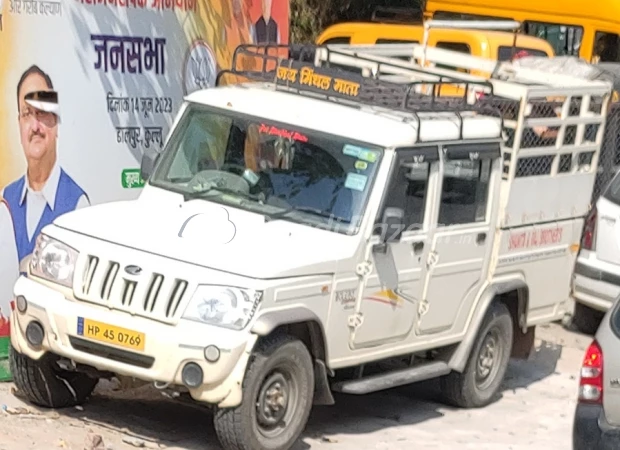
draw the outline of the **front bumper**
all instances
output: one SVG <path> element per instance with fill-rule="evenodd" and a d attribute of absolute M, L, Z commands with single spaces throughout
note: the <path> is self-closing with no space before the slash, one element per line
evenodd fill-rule
<path fill-rule="evenodd" d="M 573 427 L 573 450 L 617 450 L 620 446 L 620 428 L 614 428 L 606 421 L 602 405 L 578 404 L 575 411 Z"/>
<path fill-rule="evenodd" d="M 15 297 L 22 296 L 27 300 L 27 310 L 21 314 L 16 307 L 11 314 L 11 343 L 17 351 L 35 360 L 49 352 L 101 370 L 163 384 L 182 385 L 182 369 L 189 361 L 198 364 L 203 371 L 203 384 L 196 388 L 188 388 L 191 396 L 196 400 L 228 407 L 237 406 L 241 401 L 241 387 L 246 366 L 257 336 L 249 333 L 224 329 L 184 320 L 174 326 L 66 298 L 63 293 L 25 277 L 20 277 L 14 288 Z M 139 351 L 91 339 L 78 334 L 79 317 L 145 334 L 144 350 Z M 26 328 L 32 320 L 39 321 L 44 331 L 43 343 L 36 347 L 30 344 L 26 337 Z M 220 351 L 219 359 L 215 362 L 206 361 L 204 349 L 214 344 Z"/>

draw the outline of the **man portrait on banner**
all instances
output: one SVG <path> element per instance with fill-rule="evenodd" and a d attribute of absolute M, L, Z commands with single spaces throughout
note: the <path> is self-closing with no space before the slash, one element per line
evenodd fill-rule
<path fill-rule="evenodd" d="M 254 44 L 281 44 L 280 31 L 278 25 L 272 17 L 272 0 L 262 0 L 262 14 L 252 26 L 251 31 L 252 40 Z"/>
<path fill-rule="evenodd" d="M 24 175 L 7 186 L 2 195 L 8 205 L 12 218 L 16 245 L 21 273 L 26 271 L 23 266 L 26 257 L 32 253 L 37 237 L 43 227 L 51 223 L 59 216 L 70 211 L 90 205 L 89 198 L 82 188 L 61 168 L 58 162 L 57 146 L 60 111 L 57 93 L 54 89 L 51 78 L 37 66 L 33 65 L 23 73 L 17 85 L 18 120 L 21 144 L 27 164 L 27 169 Z"/>

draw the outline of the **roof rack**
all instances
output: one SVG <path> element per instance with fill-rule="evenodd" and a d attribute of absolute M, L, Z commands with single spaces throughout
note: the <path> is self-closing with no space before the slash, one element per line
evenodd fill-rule
<path fill-rule="evenodd" d="M 452 113 L 459 119 L 459 138 L 463 140 L 463 112 L 474 112 L 502 119 L 501 111 L 490 104 L 474 104 L 468 100 L 467 94 L 474 85 L 488 92 L 493 92 L 493 85 L 485 80 L 464 80 L 447 76 L 425 80 L 417 80 L 405 83 L 382 80 L 377 75 L 380 71 L 359 70 L 359 73 L 329 62 L 329 55 L 331 51 L 328 46 L 267 44 L 258 45 L 244 44 L 237 47 L 234 52 L 230 69 L 219 71 L 216 80 L 216 87 L 221 84 L 222 77 L 228 74 L 247 78 L 248 80 L 273 83 L 275 89 L 336 102 L 353 107 L 367 106 L 384 108 L 409 113 L 417 122 L 417 140 L 420 141 L 421 119 L 419 113 Z M 455 84 L 463 86 L 463 95 L 450 97 L 442 96 L 442 87 Z M 255 62 L 252 69 L 238 67 L 248 66 L 247 60 Z M 372 60 L 356 56 L 362 62 L 370 63 Z M 425 73 L 425 69 L 416 69 L 422 78 Z M 322 57 L 322 52 L 327 52 L 327 64 Z"/>

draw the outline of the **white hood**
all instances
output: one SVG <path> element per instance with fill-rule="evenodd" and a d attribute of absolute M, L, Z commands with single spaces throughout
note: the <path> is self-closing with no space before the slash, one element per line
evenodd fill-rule
<path fill-rule="evenodd" d="M 184 202 L 181 195 L 165 195 L 157 195 L 159 201 L 154 205 L 154 198 L 101 204 L 68 213 L 56 219 L 54 225 L 102 240 L 207 267 L 252 278 L 274 278 L 332 273 L 336 272 L 338 264 L 353 264 L 348 260 L 355 257 L 359 242 L 359 236 L 350 236 L 281 220 L 266 222 L 263 215 L 252 213 L 202 200 L 192 200 Z"/>

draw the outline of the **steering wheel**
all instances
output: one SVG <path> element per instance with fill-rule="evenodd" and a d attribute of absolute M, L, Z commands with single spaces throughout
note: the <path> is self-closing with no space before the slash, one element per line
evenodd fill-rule
<path fill-rule="evenodd" d="M 188 187 L 195 192 L 207 191 L 211 188 L 217 190 L 218 187 L 239 192 L 241 194 L 249 194 L 250 184 L 242 177 L 232 173 L 219 170 L 207 170 L 198 172 L 189 182 Z"/>

